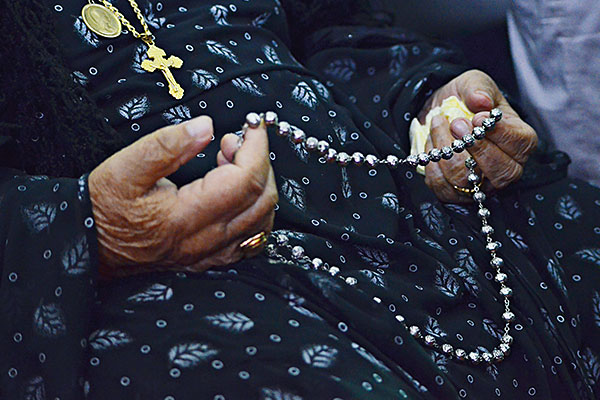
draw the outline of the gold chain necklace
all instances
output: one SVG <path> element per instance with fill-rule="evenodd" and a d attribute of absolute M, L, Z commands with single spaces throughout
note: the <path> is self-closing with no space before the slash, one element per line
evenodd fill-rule
<path fill-rule="evenodd" d="M 148 26 L 135 0 L 128 0 L 145 32 L 140 34 L 118 9 L 106 0 L 100 0 L 102 4 L 95 3 L 94 0 L 88 0 L 88 4 L 84 6 L 81 13 L 84 22 L 94 33 L 107 38 L 115 38 L 119 36 L 121 32 L 121 23 L 132 33 L 135 39 L 140 39 L 148 46 L 147 53 L 148 59 L 144 60 L 141 65 L 143 69 L 149 72 L 153 72 L 158 69 L 162 72 L 169 85 L 169 92 L 175 99 L 181 99 L 184 94 L 184 90 L 176 81 L 169 68 L 179 68 L 183 65 L 183 61 L 179 57 L 172 55 L 165 59 L 166 52 L 154 44 L 155 37 L 150 31 Z"/>

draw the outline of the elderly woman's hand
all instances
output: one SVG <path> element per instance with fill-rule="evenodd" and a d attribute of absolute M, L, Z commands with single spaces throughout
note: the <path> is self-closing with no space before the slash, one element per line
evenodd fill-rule
<path fill-rule="evenodd" d="M 462 74 L 435 92 L 421 113 L 421 119 L 432 108 L 440 105 L 445 98 L 455 96 L 462 100 L 470 110 L 476 114 L 472 121 L 462 118 L 454 120 L 450 126 L 444 117 L 437 117 L 432 120 L 431 133 L 426 146 L 426 152 L 436 147 L 450 146 L 452 141 L 471 132 L 474 126 L 481 126 L 483 119 L 489 116 L 488 110 L 498 107 L 503 113 L 503 118 L 492 131 L 487 134 L 485 139 L 480 141 L 463 153 L 455 154 L 452 159 L 429 164 L 426 168 L 426 183 L 434 192 L 440 200 L 448 202 L 462 202 L 471 200 L 455 190 L 453 186 L 469 187 L 466 177 L 468 172 L 463 163 L 470 154 L 477 161 L 480 171 L 485 175 L 487 188 L 501 189 L 520 178 L 523 171 L 523 165 L 537 144 L 537 136 L 533 128 L 524 122 L 508 103 L 492 79 L 482 71 L 472 70 Z"/>
<path fill-rule="evenodd" d="M 208 145 L 213 133 L 212 120 L 204 115 L 179 125 L 166 127 L 144 137 L 106 160 L 89 175 L 89 187 L 98 236 L 100 263 L 102 276 L 122 276 L 157 269 L 202 271 L 213 266 L 225 265 L 237 261 L 243 256 L 239 247 L 241 242 L 261 231 L 268 233 L 272 228 L 275 204 L 278 200 L 273 171 L 269 161 L 267 135 L 264 128 L 248 129 L 240 148 L 238 136 L 230 134 L 223 137 L 217 159 L 218 166 L 203 177 L 180 188 L 166 178 Z"/>

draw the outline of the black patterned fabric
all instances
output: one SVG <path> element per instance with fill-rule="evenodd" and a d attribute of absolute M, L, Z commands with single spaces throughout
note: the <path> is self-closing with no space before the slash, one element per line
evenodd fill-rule
<path fill-rule="evenodd" d="M 397 319 L 400 314 L 438 339 L 469 350 L 489 351 L 499 342 L 503 306 L 474 207 L 440 203 L 411 168 L 338 167 L 270 132 L 271 156 L 280 196 L 274 230 L 359 282 L 354 286 L 304 265 L 273 260 L 264 255 L 200 274 L 176 273 L 147 274 L 108 282 L 96 281 L 97 258 L 93 221 L 84 178 L 76 180 L 28 176 L 4 168 L 0 177 L 1 334 L 0 397 L 10 399 L 330 399 L 529 399 L 595 399 L 600 397 L 600 345 L 600 190 L 583 182 L 564 178 L 567 159 L 559 153 L 538 158 L 521 184 L 490 197 L 487 203 L 514 296 L 510 307 L 516 314 L 513 351 L 504 362 L 486 367 L 453 361 L 417 342 Z M 144 54 L 130 34 L 104 40 L 89 32 L 78 16 L 82 4 L 72 0 L 46 3 L 53 9 L 74 79 L 84 85 L 114 127 L 129 143 L 167 123 L 176 123 L 205 113 L 215 120 L 215 141 L 171 178 L 181 186 L 213 169 L 221 135 L 239 130 L 247 112 L 273 110 L 283 119 L 345 152 L 406 155 L 408 125 L 432 91 L 463 71 L 450 51 L 396 29 L 332 28 L 318 34 L 313 56 L 299 63 L 288 50 L 285 13 L 277 1 L 261 0 L 179 4 L 140 3 L 160 46 L 185 60 L 182 69 L 172 71 L 187 93 L 180 102 L 170 98 L 161 73 L 144 73 L 139 67 Z M 114 2 L 133 21 L 127 1 Z"/>

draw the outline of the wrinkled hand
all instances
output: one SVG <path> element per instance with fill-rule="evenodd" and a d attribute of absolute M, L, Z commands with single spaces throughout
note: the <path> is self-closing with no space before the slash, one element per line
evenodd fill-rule
<path fill-rule="evenodd" d="M 144 137 L 115 154 L 91 172 L 89 179 L 89 187 L 98 237 L 101 275 L 106 277 L 129 275 L 150 270 L 185 270 L 200 271 L 216 266 L 229 264 L 243 257 L 238 245 L 249 237 L 261 231 L 270 232 L 273 224 L 275 204 L 278 200 L 273 171 L 269 161 L 267 136 L 265 128 L 248 129 L 240 148 L 238 136 L 231 134 L 223 137 L 217 159 L 218 166 L 203 177 L 180 188 L 166 178 L 207 146 L 213 134 L 212 120 L 204 115 L 179 125 L 162 128 Z"/>
<path fill-rule="evenodd" d="M 480 126 L 492 108 L 500 108 L 503 113 L 503 118 L 485 138 L 463 152 L 455 155 L 452 159 L 429 164 L 426 168 L 426 183 L 434 192 L 439 199 L 446 202 L 467 202 L 471 199 L 458 193 L 452 186 L 470 187 L 466 179 L 468 172 L 463 162 L 471 155 L 477 162 L 480 170 L 485 176 L 484 190 L 500 189 L 519 179 L 523 171 L 523 166 L 529 155 L 537 146 L 537 136 L 533 128 L 524 122 L 508 103 L 492 79 L 482 71 L 472 70 L 462 74 L 435 92 L 419 115 L 422 121 L 431 108 L 439 106 L 446 97 L 455 96 L 462 100 L 475 115 L 472 121 L 462 118 L 454 120 L 450 126 L 444 117 L 437 117 L 432 120 L 431 131 L 426 147 L 426 152 L 436 147 L 450 146 L 452 141 L 472 131 L 474 126 Z"/>

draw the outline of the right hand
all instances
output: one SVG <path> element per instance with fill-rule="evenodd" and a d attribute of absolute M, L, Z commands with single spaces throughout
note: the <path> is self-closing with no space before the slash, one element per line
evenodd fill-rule
<path fill-rule="evenodd" d="M 268 155 L 268 140 L 265 128 L 247 129 L 244 140 L 240 147 L 238 136 L 230 134 L 223 137 L 217 159 L 218 166 L 203 177 L 179 188 L 165 177 L 171 174 L 201 151 L 210 143 L 213 134 L 212 119 L 202 116 L 181 124 L 160 129 L 116 153 L 92 171 L 89 177 L 89 188 L 97 232 L 101 275 L 105 277 L 124 276 L 147 271 L 160 270 L 202 271 L 214 266 L 226 265 L 239 260 L 243 255 L 239 247 L 241 242 L 259 232 L 269 233 L 273 226 L 274 208 L 278 198 L 273 172 Z"/>

